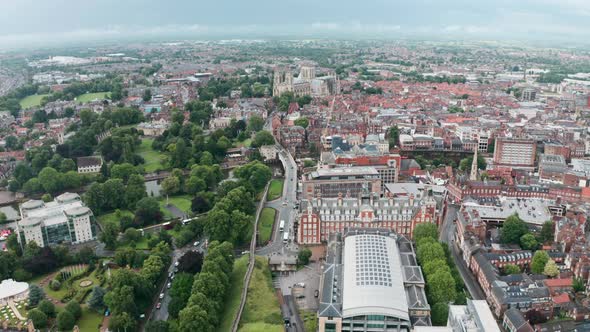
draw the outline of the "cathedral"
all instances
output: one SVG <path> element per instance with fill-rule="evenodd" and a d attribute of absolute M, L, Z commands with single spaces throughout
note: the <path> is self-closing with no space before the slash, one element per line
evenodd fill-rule
<path fill-rule="evenodd" d="M 302 66 L 298 77 L 294 78 L 290 70 L 284 68 L 276 69 L 274 73 L 273 92 L 273 96 L 279 96 L 286 92 L 292 92 L 296 97 L 307 95 L 314 97 L 320 97 L 335 94 L 339 91 L 339 83 L 338 78 L 334 75 L 316 77 L 315 67 Z"/>

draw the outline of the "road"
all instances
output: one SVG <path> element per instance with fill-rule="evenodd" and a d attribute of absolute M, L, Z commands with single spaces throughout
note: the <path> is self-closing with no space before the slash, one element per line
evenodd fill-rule
<path fill-rule="evenodd" d="M 278 223 L 275 223 L 273 235 L 270 242 L 266 246 L 256 250 L 256 255 L 264 255 L 268 256 L 274 253 L 295 253 L 299 250 L 295 242 L 294 233 L 294 225 L 297 214 L 295 207 L 297 200 L 297 186 L 298 180 L 296 163 L 290 153 L 286 151 L 283 147 L 277 144 L 279 151 L 279 158 L 283 165 L 285 173 L 282 198 L 266 203 L 265 207 L 270 207 L 276 209 L 278 214 L 277 220 L 285 220 L 285 230 L 289 230 L 291 240 L 286 246 L 283 242 L 283 235 L 278 229 Z"/>
<path fill-rule="evenodd" d="M 168 312 L 168 306 L 171 300 L 169 293 L 169 289 L 166 287 L 170 280 L 167 276 L 167 278 L 160 290 L 157 294 L 164 293 L 165 295 L 163 299 L 156 301 L 161 303 L 161 309 L 156 309 L 155 305 L 152 309 L 151 320 L 167 320 L 169 315 Z M 201 238 L 199 247 L 196 248 L 192 246 L 192 243 L 182 248 L 176 249 L 172 252 L 172 261 L 166 273 L 168 277 L 168 274 L 174 271 L 174 263 L 184 255 L 187 251 L 196 249 L 200 251 L 203 250 L 204 241 Z"/>
<path fill-rule="evenodd" d="M 297 307 L 294 300 L 293 296 L 289 295 L 285 295 L 284 300 L 289 309 L 290 313 L 290 320 L 291 326 L 286 330 L 289 332 L 305 332 L 303 322 L 299 316 Z"/>
<path fill-rule="evenodd" d="M 451 204 L 449 202 L 447 213 L 443 221 L 441 228 L 440 240 L 448 244 L 455 263 L 459 271 L 469 293 L 472 299 L 477 300 L 485 300 L 486 297 L 474 276 L 468 268 L 459 251 L 454 240 L 455 228 L 456 227 L 454 221 L 456 214 L 459 209 L 459 205 Z"/>

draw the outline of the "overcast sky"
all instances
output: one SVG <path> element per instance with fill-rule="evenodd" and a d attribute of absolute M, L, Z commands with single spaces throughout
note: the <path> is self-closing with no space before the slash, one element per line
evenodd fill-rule
<path fill-rule="evenodd" d="M 205 38 L 209 37 L 242 38 L 250 36 L 254 38 L 287 36 L 294 37 L 387 37 L 456 38 L 569 41 L 590 42 L 590 0 L 497 0 L 489 1 L 465 0 L 216 0 L 0 0 L 0 47 L 98 40 L 114 40 L 122 38 Z"/>

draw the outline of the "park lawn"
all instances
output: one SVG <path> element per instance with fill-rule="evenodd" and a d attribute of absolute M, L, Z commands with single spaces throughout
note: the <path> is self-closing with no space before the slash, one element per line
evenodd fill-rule
<path fill-rule="evenodd" d="M 141 144 L 136 152 L 145 160 L 143 166 L 146 173 L 151 173 L 163 168 L 161 163 L 162 159 L 162 154 L 159 152 L 152 149 L 153 139 L 149 138 L 143 138 Z"/>
<path fill-rule="evenodd" d="M 239 148 L 244 147 L 250 147 L 251 143 L 252 143 L 252 139 L 249 138 L 241 142 L 236 142 L 235 147 Z"/>
<path fill-rule="evenodd" d="M 112 212 L 103 214 L 97 217 L 98 222 L 102 225 L 103 225 L 103 227 L 106 222 L 113 222 L 119 225 L 119 221 L 116 217 L 116 212 Z M 127 210 L 120 210 L 122 216 L 128 215 L 133 219 L 134 215 L 131 211 Z"/>
<path fill-rule="evenodd" d="M 187 195 L 181 195 L 177 196 L 173 196 L 169 197 L 169 204 L 175 206 L 179 209 L 187 214 L 191 212 L 191 196 Z M 175 217 L 166 207 L 166 196 L 161 196 L 159 202 L 161 211 L 166 219 L 171 219 Z"/>
<path fill-rule="evenodd" d="M 250 282 L 248 290 L 248 296 L 242 317 L 240 322 L 245 331 L 259 331 L 250 328 L 249 324 L 260 324 L 264 323 L 265 331 L 272 331 L 278 328 L 281 332 L 283 328 L 283 321 L 277 297 L 274 289 L 272 285 L 272 279 L 268 264 L 267 258 L 263 257 L 256 257 L 255 267 Z"/>
<path fill-rule="evenodd" d="M 99 92 L 97 93 L 89 93 L 83 94 L 77 97 L 75 101 L 82 103 L 86 103 L 92 101 L 96 99 L 106 99 L 110 98 L 110 93 L 108 92 Z"/>
<path fill-rule="evenodd" d="M 26 109 L 36 107 L 41 105 L 41 99 L 45 97 L 50 95 L 48 94 L 33 94 L 35 95 L 28 96 L 20 100 L 20 104 L 21 108 Z"/>
<path fill-rule="evenodd" d="M 262 245 L 267 242 L 271 239 L 273 227 L 276 215 L 276 210 L 272 208 L 263 208 L 260 219 L 259 224 L 259 241 Z"/>
<path fill-rule="evenodd" d="M 241 293 L 243 289 L 243 281 L 247 270 L 249 255 L 244 255 L 235 261 L 230 277 L 230 288 L 224 302 L 224 309 L 221 321 L 221 324 L 218 330 L 220 332 L 230 331 L 234 319 L 240 305 Z"/>
<path fill-rule="evenodd" d="M 82 309 L 83 314 L 77 322 L 76 324 L 78 325 L 80 331 L 99 331 L 99 326 L 102 322 L 104 316 L 102 315 L 90 310 L 84 305 Z"/>
<path fill-rule="evenodd" d="M 262 322 L 257 322 L 255 323 L 251 323 L 245 324 L 237 331 L 242 332 L 262 332 L 260 331 L 269 332 L 280 332 L 284 331 L 284 329 L 283 325 L 271 324 L 266 323 Z M 305 330 L 308 331 L 313 331 L 311 330 Z"/>
<path fill-rule="evenodd" d="M 270 185 L 267 196 L 267 200 L 270 201 L 280 198 L 282 196 L 284 179 L 273 179 L 270 184 Z"/>

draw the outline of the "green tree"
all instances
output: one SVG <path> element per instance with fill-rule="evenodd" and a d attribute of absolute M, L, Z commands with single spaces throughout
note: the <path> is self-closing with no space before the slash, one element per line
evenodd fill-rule
<path fill-rule="evenodd" d="M 266 184 L 272 178 L 272 173 L 269 167 L 258 161 L 253 161 L 243 166 L 238 168 L 234 171 L 234 175 L 245 182 L 251 184 L 256 191 L 260 191 L 264 188 Z"/>
<path fill-rule="evenodd" d="M 175 276 L 170 291 L 171 301 L 168 307 L 169 313 L 171 317 L 176 318 L 180 312 L 186 305 L 191 294 L 192 287 L 194 279 L 192 274 L 187 273 L 180 273 Z"/>
<path fill-rule="evenodd" d="M 126 189 L 124 194 L 125 196 L 125 206 L 130 209 L 135 209 L 137 202 L 143 198 L 147 196 L 145 183 L 144 179 L 141 175 L 135 174 L 129 175 L 129 177 Z"/>
<path fill-rule="evenodd" d="M 37 307 L 37 309 L 38 309 L 44 313 L 49 317 L 54 317 L 55 315 L 55 305 L 51 302 L 49 300 L 43 299 L 45 300 L 40 301 Z"/>
<path fill-rule="evenodd" d="M 135 215 L 137 220 L 141 221 L 141 224 L 151 224 L 157 222 L 161 220 L 161 216 L 159 204 L 157 200 L 151 197 L 146 197 L 138 201 L 136 205 Z"/>
<path fill-rule="evenodd" d="M 75 324 L 76 320 L 74 316 L 70 311 L 64 310 L 57 315 L 57 325 L 59 330 L 62 331 L 68 331 L 72 330 Z"/>
<path fill-rule="evenodd" d="M 504 222 L 500 232 L 500 236 L 502 243 L 511 244 L 519 244 L 521 237 L 529 231 L 524 221 L 516 214 L 514 214 L 506 219 Z"/>
<path fill-rule="evenodd" d="M 413 233 L 413 237 L 415 242 L 418 243 L 421 239 L 429 237 L 435 240 L 439 239 L 438 238 L 438 229 L 436 225 L 437 224 L 429 223 L 423 223 L 416 225 L 416 226 Z"/>
<path fill-rule="evenodd" d="M 542 250 L 537 250 L 533 256 L 531 263 L 531 271 L 536 274 L 542 274 L 544 270 L 545 266 L 549 260 L 549 256 L 547 252 Z"/>
<path fill-rule="evenodd" d="M 152 98 L 152 94 L 150 89 L 146 89 L 143 91 L 142 98 L 144 102 L 149 102 Z"/>
<path fill-rule="evenodd" d="M 265 122 L 263 118 L 257 115 L 254 115 L 249 118 L 248 123 L 247 130 L 251 132 L 257 132 L 263 129 L 264 124 Z"/>
<path fill-rule="evenodd" d="M 399 144 L 399 138 L 400 132 L 399 134 L 399 129 L 396 124 L 396 126 L 391 127 L 389 130 L 389 145 L 391 149 Z"/>
<path fill-rule="evenodd" d="M 445 260 L 446 258 L 444 250 L 440 244 L 435 242 L 436 243 L 430 243 L 422 244 L 418 245 L 417 256 L 422 265 L 426 263 L 426 262 L 431 261 L 438 259 Z"/>
<path fill-rule="evenodd" d="M 107 291 L 103 288 L 96 285 L 93 289 L 87 302 L 89 308 L 94 311 L 101 313 L 104 309 L 105 308 L 104 297 Z"/>
<path fill-rule="evenodd" d="M 28 312 L 28 317 L 33 323 L 35 327 L 35 328 L 40 329 L 44 328 L 47 324 L 48 317 L 45 313 L 38 309 L 33 309 Z"/>
<path fill-rule="evenodd" d="M 134 331 L 136 327 L 137 322 L 132 315 L 126 312 L 121 312 L 123 313 L 116 314 L 111 317 L 109 324 L 109 330 L 114 331 Z"/>
<path fill-rule="evenodd" d="M 520 244 L 523 249 L 528 250 L 533 250 L 537 249 L 538 243 L 534 235 L 530 233 L 525 233 L 527 234 L 522 235 L 520 239 Z"/>
<path fill-rule="evenodd" d="M 305 129 L 307 128 L 309 124 L 309 120 L 305 117 L 300 117 L 294 121 L 294 125 L 300 126 L 304 128 Z"/>
<path fill-rule="evenodd" d="M 516 265 L 512 264 L 508 264 L 504 266 L 503 271 L 505 275 L 520 274 L 521 272 L 520 268 Z"/>
<path fill-rule="evenodd" d="M 151 321 L 147 323 L 145 328 L 146 332 L 168 332 L 170 329 L 169 323 L 166 321 L 157 320 L 159 321 Z"/>
<path fill-rule="evenodd" d="M 139 172 L 136 167 L 129 163 L 122 163 L 120 164 L 116 164 L 112 166 L 110 171 L 111 173 L 111 178 L 113 178 L 122 179 L 124 183 L 127 183 L 132 174 L 139 174 Z"/>
<path fill-rule="evenodd" d="M 543 274 L 544 274 L 549 277 L 555 277 L 559 275 L 559 269 L 557 265 L 554 260 L 550 259 L 549 259 L 545 265 L 544 269 L 543 270 Z"/>
<path fill-rule="evenodd" d="M 573 280 L 573 289 L 575 293 L 583 292 L 585 289 L 585 283 L 583 279 L 575 277 Z"/>
<path fill-rule="evenodd" d="M 65 158 L 67 159 L 63 159 L 60 164 L 60 171 L 64 173 L 70 171 L 74 171 L 76 170 L 76 166 L 75 162 L 71 159 L 69 158 Z"/>
<path fill-rule="evenodd" d="M 440 270 L 445 270 L 449 272 L 450 274 L 451 270 L 447 264 L 446 260 L 442 259 L 434 259 L 436 260 L 427 261 L 422 265 L 422 269 L 423 269 L 425 275 L 431 275 L 435 273 Z"/>
<path fill-rule="evenodd" d="M 309 264 L 309 261 L 312 255 L 312 253 L 310 249 L 306 247 L 305 247 L 301 249 L 298 254 L 298 263 L 301 265 L 305 265 Z"/>
<path fill-rule="evenodd" d="M 104 243 L 107 249 L 111 250 L 115 249 L 120 229 L 118 223 L 112 222 L 105 222 L 103 225 L 103 229 L 99 236 L 99 240 Z"/>
<path fill-rule="evenodd" d="M 37 306 L 39 303 L 45 296 L 43 289 L 38 286 L 32 283 L 29 287 L 29 295 L 28 297 L 29 301 L 29 305 L 33 306 Z"/>
<path fill-rule="evenodd" d="M 113 314 L 130 313 L 133 317 L 137 311 L 134 295 L 134 288 L 131 286 L 125 286 L 115 288 L 108 292 L 104 297 L 104 302 L 111 310 Z"/>
<path fill-rule="evenodd" d="M 180 182 L 178 178 L 174 176 L 169 176 L 162 181 L 161 186 L 166 196 L 167 206 L 169 203 L 169 195 L 173 195 L 179 191 L 180 189 Z"/>
<path fill-rule="evenodd" d="M 185 308 L 180 312 L 179 317 L 179 325 L 180 331 L 185 332 L 199 331 L 206 332 L 210 332 L 214 330 L 214 326 L 211 325 L 206 311 L 202 309 L 202 307 L 198 305 L 193 305 Z"/>
<path fill-rule="evenodd" d="M 257 148 L 264 145 L 274 145 L 275 141 L 273 136 L 270 132 L 263 130 L 258 132 L 257 132 L 252 141 L 251 146 L 255 148 Z"/>
<path fill-rule="evenodd" d="M 202 179 L 195 176 L 191 176 L 185 183 L 184 190 L 187 193 L 193 195 L 206 189 L 208 187 L 207 186 L 206 182 Z"/>
<path fill-rule="evenodd" d="M 44 194 L 41 198 L 45 203 L 50 202 L 53 200 L 53 196 L 52 198 L 51 194 Z"/>
<path fill-rule="evenodd" d="M 427 276 L 428 291 L 429 297 L 433 303 L 448 303 L 455 300 L 456 296 L 456 292 L 455 281 L 450 273 L 444 270 L 440 270 L 431 275 Z"/>
<path fill-rule="evenodd" d="M 449 306 L 448 303 L 435 303 L 432 307 L 432 311 L 431 315 L 432 323 L 435 326 L 445 326 L 447 323 Z"/>
<path fill-rule="evenodd" d="M 540 241 L 543 243 L 552 243 L 554 238 L 554 223 L 550 220 L 544 223 L 541 229 L 540 236 Z"/>
<path fill-rule="evenodd" d="M 54 169 L 50 167 L 46 167 L 41 170 L 38 176 L 39 181 L 42 186 L 46 192 L 50 193 L 54 193 L 62 189 L 61 174 Z"/>

